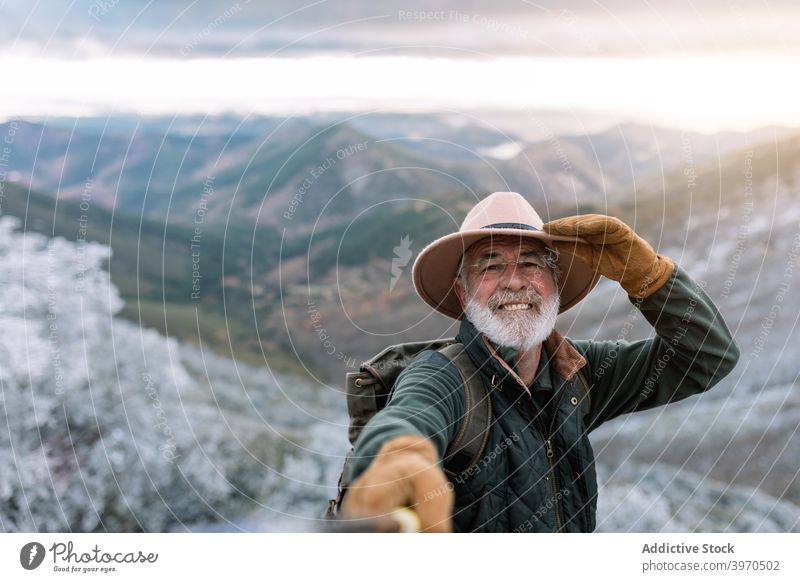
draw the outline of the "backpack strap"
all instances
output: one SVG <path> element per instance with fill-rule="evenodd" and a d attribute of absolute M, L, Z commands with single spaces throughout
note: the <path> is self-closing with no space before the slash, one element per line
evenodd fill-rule
<path fill-rule="evenodd" d="M 469 470 L 480 458 L 488 441 L 492 418 L 491 398 L 479 372 L 460 343 L 454 343 L 438 350 L 452 362 L 460 374 L 464 391 L 465 413 L 456 436 L 449 445 L 443 459 L 444 472 L 450 476 L 455 477 Z"/>

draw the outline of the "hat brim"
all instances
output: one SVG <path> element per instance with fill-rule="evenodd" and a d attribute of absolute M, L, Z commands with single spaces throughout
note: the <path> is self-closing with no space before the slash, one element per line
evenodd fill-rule
<path fill-rule="evenodd" d="M 415 289 L 422 299 L 437 311 L 454 319 L 462 319 L 463 311 L 454 290 L 454 282 L 461 259 L 466 250 L 477 241 L 490 236 L 517 236 L 539 240 L 546 244 L 552 241 L 583 242 L 581 238 L 553 235 L 541 231 L 507 228 L 487 228 L 449 234 L 434 241 L 422 250 L 415 261 L 412 272 Z M 571 254 L 563 251 L 558 254 L 561 273 L 559 282 L 560 302 L 559 314 L 566 311 L 582 300 L 598 282 L 600 275 Z"/>

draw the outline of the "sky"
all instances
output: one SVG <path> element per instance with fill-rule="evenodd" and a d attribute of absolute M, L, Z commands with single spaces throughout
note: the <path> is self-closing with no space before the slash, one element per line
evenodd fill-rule
<path fill-rule="evenodd" d="M 217 113 L 284 115 L 323 111 L 390 110 L 431 111 L 476 109 L 598 112 L 627 121 L 651 122 L 701 131 L 748 129 L 768 125 L 800 126 L 800 4 L 785 0 L 623 1 L 564 0 L 479 2 L 467 0 L 390 1 L 337 0 L 293 1 L 127 0 L 0 0 L 0 118 L 51 116 L 87 116 L 126 113 L 167 115 Z"/>

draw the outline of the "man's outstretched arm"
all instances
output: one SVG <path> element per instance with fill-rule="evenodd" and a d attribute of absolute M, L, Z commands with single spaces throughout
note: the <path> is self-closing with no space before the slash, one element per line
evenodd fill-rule
<path fill-rule="evenodd" d="M 450 531 L 453 495 L 441 466 L 442 456 L 459 427 L 464 411 L 463 391 L 458 373 L 452 370 L 446 357 L 434 352 L 422 356 L 400 375 L 388 404 L 367 423 L 356 442 L 349 477 L 350 484 L 343 506 L 344 515 L 352 517 L 387 514 L 399 506 L 413 507 L 419 515 L 423 531 Z"/>

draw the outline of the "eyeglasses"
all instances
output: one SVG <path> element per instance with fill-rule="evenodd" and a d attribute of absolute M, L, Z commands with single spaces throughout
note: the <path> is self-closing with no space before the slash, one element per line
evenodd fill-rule
<path fill-rule="evenodd" d="M 543 257 L 533 255 L 518 259 L 505 261 L 500 259 L 492 258 L 483 259 L 474 264 L 468 266 L 481 276 L 486 278 L 495 279 L 502 277 L 508 265 L 514 265 L 515 271 L 519 273 L 524 277 L 530 279 L 537 277 L 544 273 L 550 273 L 552 270 Z"/>

